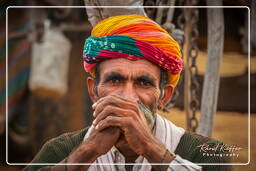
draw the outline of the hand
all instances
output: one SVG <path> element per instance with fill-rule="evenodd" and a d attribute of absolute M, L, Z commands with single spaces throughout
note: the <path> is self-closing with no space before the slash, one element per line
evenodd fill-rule
<path fill-rule="evenodd" d="M 120 129 L 116 127 L 110 127 L 100 131 L 93 129 L 89 137 L 76 149 L 74 151 L 68 158 L 67 163 L 92 163 L 100 156 L 108 152 L 113 146 L 116 143 L 120 136 Z M 69 165 L 68 168 L 69 171 L 78 170 L 83 170 L 89 168 L 89 165 L 82 166 Z"/>
<path fill-rule="evenodd" d="M 109 128 L 99 131 L 95 129 L 92 131 L 90 135 L 83 144 L 85 146 L 89 144 L 94 148 L 91 150 L 95 150 L 99 156 L 100 156 L 106 153 L 112 148 L 119 138 L 120 136 L 120 129 L 116 127 L 107 127 Z"/>
<path fill-rule="evenodd" d="M 122 131 L 129 146 L 133 151 L 139 155 L 145 156 L 148 160 L 153 162 L 157 162 L 161 161 L 162 157 L 163 157 L 166 150 L 163 144 L 158 140 L 154 136 L 151 131 L 149 127 L 146 119 L 143 112 L 141 111 L 137 102 L 132 102 L 121 98 L 121 97 L 110 95 L 100 99 L 98 102 L 93 105 L 93 107 L 95 110 L 94 115 L 95 119 L 93 123 L 96 127 L 97 130 L 101 131 L 109 127 L 119 127 Z"/>

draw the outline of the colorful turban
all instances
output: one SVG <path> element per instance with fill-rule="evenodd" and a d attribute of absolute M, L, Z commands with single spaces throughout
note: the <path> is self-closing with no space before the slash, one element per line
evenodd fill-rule
<path fill-rule="evenodd" d="M 90 37 L 86 39 L 83 52 L 84 67 L 87 72 L 94 76 L 95 68 L 94 70 L 95 65 L 103 60 L 113 58 L 126 58 L 131 60 L 146 59 L 157 65 L 163 69 L 168 71 L 168 83 L 175 87 L 179 79 L 180 72 L 182 71 L 183 63 L 181 57 L 180 47 L 176 41 L 169 35 L 167 31 L 162 28 L 155 22 L 148 18 L 144 16 L 138 15 L 122 15 L 108 18 L 98 23 L 93 29 Z"/>

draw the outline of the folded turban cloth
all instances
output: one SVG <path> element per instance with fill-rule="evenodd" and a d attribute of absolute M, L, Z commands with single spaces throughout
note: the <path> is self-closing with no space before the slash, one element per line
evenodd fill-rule
<path fill-rule="evenodd" d="M 95 73 L 95 68 L 96 64 L 106 59 L 115 58 L 124 58 L 132 60 L 146 59 L 157 65 L 167 71 L 168 71 L 168 83 L 175 87 L 179 79 L 180 73 L 182 71 L 183 63 L 181 57 L 180 47 L 176 41 L 169 35 L 167 31 L 160 27 L 158 24 L 147 17 L 139 15 L 121 15 L 108 18 L 98 23 L 93 29 L 90 37 L 86 39 L 83 52 L 84 67 L 86 71 L 90 73 L 93 77 Z"/>

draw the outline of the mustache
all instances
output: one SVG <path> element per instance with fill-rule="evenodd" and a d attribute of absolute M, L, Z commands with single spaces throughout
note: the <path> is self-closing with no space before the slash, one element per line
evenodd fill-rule
<path fill-rule="evenodd" d="M 144 115 L 151 130 L 153 129 L 155 121 L 155 116 L 154 111 L 151 111 L 149 107 L 143 103 L 139 101 L 138 103 L 139 105 L 140 110 L 142 111 Z"/>

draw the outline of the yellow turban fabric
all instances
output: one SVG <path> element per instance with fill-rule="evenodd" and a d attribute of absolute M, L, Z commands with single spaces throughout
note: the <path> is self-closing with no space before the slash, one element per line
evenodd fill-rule
<path fill-rule="evenodd" d="M 122 15 L 108 18 L 98 23 L 93 29 L 90 37 L 86 40 L 83 51 L 84 67 L 86 71 L 91 73 L 91 75 L 94 75 L 94 68 L 96 64 L 105 59 L 112 58 L 126 58 L 132 60 L 146 59 L 154 63 L 168 72 L 168 83 L 175 87 L 178 81 L 182 70 L 183 64 L 181 57 L 180 47 L 176 41 L 169 35 L 167 31 L 160 27 L 158 24 L 147 17 L 139 15 Z"/>

